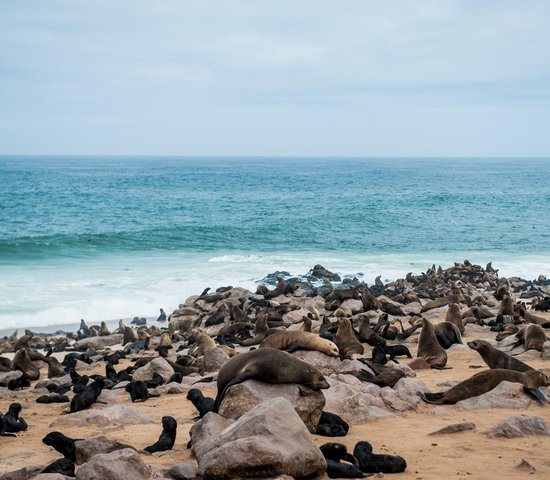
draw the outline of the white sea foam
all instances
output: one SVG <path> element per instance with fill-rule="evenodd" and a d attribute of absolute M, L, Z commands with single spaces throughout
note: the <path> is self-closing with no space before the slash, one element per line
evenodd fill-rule
<path fill-rule="evenodd" d="M 247 253 L 211 255 L 179 253 L 132 254 L 82 260 L 67 259 L 33 264 L 0 266 L 0 330 L 15 328 L 75 324 L 83 318 L 92 323 L 136 316 L 157 317 L 160 306 L 170 312 L 191 295 L 200 293 L 205 287 L 215 288 L 225 285 L 240 286 L 254 290 L 257 280 L 276 270 L 284 270 L 293 275 L 305 274 L 316 262 L 342 275 L 362 274 L 362 279 L 371 283 L 378 274 L 386 281 L 401 277 L 410 271 L 417 273 L 424 271 L 434 263 L 447 267 L 455 261 L 469 260 L 483 265 L 491 260 L 502 276 L 517 275 L 531 280 L 541 274 L 550 275 L 550 257 L 530 255 L 515 256 L 492 253 L 469 254 L 464 252 L 444 253 L 366 255 L 345 253 Z"/>

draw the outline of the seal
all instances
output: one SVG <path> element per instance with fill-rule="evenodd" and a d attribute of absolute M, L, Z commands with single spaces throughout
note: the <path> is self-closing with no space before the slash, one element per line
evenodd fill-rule
<path fill-rule="evenodd" d="M 336 344 L 328 340 L 322 338 L 315 334 L 297 330 L 295 331 L 279 330 L 267 335 L 261 343 L 259 348 L 271 348 L 291 352 L 298 350 L 313 350 L 322 352 L 330 356 L 339 356 L 339 350 Z"/>
<path fill-rule="evenodd" d="M 55 431 L 47 434 L 42 440 L 44 444 L 52 447 L 66 458 L 67 458 L 73 462 L 76 462 L 76 451 L 75 440 L 66 436 L 60 432 Z"/>
<path fill-rule="evenodd" d="M 494 347 L 488 342 L 484 340 L 475 340 L 467 343 L 470 348 L 478 352 L 486 364 L 492 369 L 508 369 L 523 372 L 534 370 L 533 368 L 517 359 Z"/>
<path fill-rule="evenodd" d="M 75 465 L 70 459 L 66 458 L 62 458 L 53 462 L 46 467 L 41 473 L 46 474 L 50 473 L 55 474 L 59 474 L 64 476 L 73 477 L 75 476 Z"/>
<path fill-rule="evenodd" d="M 417 353 L 417 357 L 424 358 L 431 368 L 444 368 L 447 362 L 447 355 L 443 347 L 439 343 L 436 336 L 434 327 L 432 323 L 426 319 L 422 317 L 422 329 L 420 333 Z"/>
<path fill-rule="evenodd" d="M 339 416 L 330 412 L 322 411 L 316 431 L 317 435 L 333 437 L 340 436 L 344 436 L 348 434 L 349 428 L 349 424 L 346 422 Z"/>
<path fill-rule="evenodd" d="M 268 326 L 267 322 L 268 318 L 268 313 L 261 313 L 256 320 L 254 328 L 254 336 L 250 338 L 240 341 L 241 346 L 250 346 L 259 345 L 263 341 L 268 330 Z"/>
<path fill-rule="evenodd" d="M 55 357 L 47 357 L 46 361 L 48 364 L 48 379 L 61 377 L 66 374 L 63 368 L 59 362 Z"/>
<path fill-rule="evenodd" d="M 276 277 L 277 279 L 277 285 L 273 290 L 269 291 L 269 290 L 264 293 L 264 299 L 271 299 L 276 297 L 284 293 L 285 288 L 285 284 L 284 280 L 280 277 Z"/>
<path fill-rule="evenodd" d="M 441 322 L 434 327 L 435 333 L 437 340 L 441 346 L 445 349 L 447 349 L 454 344 L 463 344 L 461 337 L 459 329 L 456 325 L 450 322 L 445 321 Z"/>
<path fill-rule="evenodd" d="M 177 431 L 177 421 L 173 417 L 169 416 L 164 416 L 162 419 L 162 423 L 163 429 L 161 433 L 157 442 L 152 445 L 143 449 L 149 453 L 171 450 L 173 447 L 175 442 Z"/>
<path fill-rule="evenodd" d="M 222 366 L 218 374 L 217 381 L 218 392 L 215 401 L 215 411 L 217 411 L 228 389 L 232 386 L 243 382 L 249 379 L 254 379 L 268 383 L 295 383 L 303 385 L 314 390 L 327 389 L 329 385 L 325 378 L 318 369 L 290 354 L 274 348 L 265 347 L 245 353 L 234 356 Z"/>
<path fill-rule="evenodd" d="M 524 345 L 526 351 L 532 349 L 537 350 L 542 352 L 543 345 L 547 339 L 546 334 L 543 328 L 536 324 L 532 324 L 519 331 L 516 335 L 518 341 L 515 346 L 522 344 Z"/>
<path fill-rule="evenodd" d="M 212 398 L 206 397 L 203 394 L 198 388 L 193 388 L 189 390 L 186 398 L 191 401 L 199 413 L 199 418 L 201 418 L 209 412 L 214 411 L 214 401 Z"/>
<path fill-rule="evenodd" d="M 460 401 L 486 393 L 498 386 L 502 381 L 520 383 L 533 394 L 539 398 L 543 396 L 536 388 L 549 385 L 548 378 L 542 372 L 534 370 L 526 372 L 522 372 L 506 369 L 490 369 L 492 370 L 482 371 L 459 383 L 445 392 L 429 393 L 416 392 L 426 403 L 441 405 L 442 404 L 454 404 Z"/>
<path fill-rule="evenodd" d="M 514 304 L 513 300 L 510 295 L 505 295 L 502 299 L 499 305 L 498 314 L 501 315 L 508 315 L 513 316 L 515 312 L 514 311 Z"/>
<path fill-rule="evenodd" d="M 19 416 L 22 408 L 19 403 L 12 403 L 9 407 L 8 412 L 4 416 L 4 431 L 10 433 L 16 433 L 27 430 L 28 426 L 26 422 L 23 418 Z"/>
<path fill-rule="evenodd" d="M 363 478 L 368 476 L 359 469 L 359 464 L 355 457 L 347 452 L 347 448 L 345 445 L 337 443 L 328 443 L 319 447 L 327 463 L 327 468 L 326 472 L 329 478 Z"/>
<path fill-rule="evenodd" d="M 40 372 L 38 368 L 34 365 L 29 357 L 28 353 L 26 349 L 22 348 L 22 349 L 17 350 L 12 362 L 12 366 L 14 370 L 18 370 L 27 375 L 31 381 L 38 380 L 40 376 Z"/>
<path fill-rule="evenodd" d="M 196 330 L 192 333 L 196 341 L 197 345 L 188 351 L 190 355 L 197 357 L 204 355 L 204 351 L 209 348 L 216 348 L 217 346 L 214 340 L 209 336 L 200 330 Z"/>
<path fill-rule="evenodd" d="M 351 321 L 347 318 L 340 318 L 338 328 L 334 338 L 334 342 L 338 348 L 341 356 L 349 357 L 354 354 L 362 355 L 364 352 L 364 348 L 355 335 L 354 330 L 353 332 Z"/>
<path fill-rule="evenodd" d="M 145 402 L 149 398 L 148 391 L 148 387 L 146 383 L 142 381 L 133 381 L 125 386 L 125 391 L 129 393 L 131 398 L 132 403 L 139 402 Z"/>
<path fill-rule="evenodd" d="M 452 323 L 457 326 L 461 335 L 463 335 L 465 330 L 459 305 L 455 303 L 451 303 L 446 313 L 446 321 Z"/>
<path fill-rule="evenodd" d="M 402 472 L 406 469 L 407 464 L 404 458 L 398 455 L 374 454 L 372 446 L 369 442 L 361 441 L 356 444 L 353 453 L 354 457 L 358 460 L 361 471 L 367 473 L 398 473 Z"/>
<path fill-rule="evenodd" d="M 421 309 L 421 314 L 432 309 L 440 307 L 447 305 L 451 303 L 459 303 L 464 300 L 464 296 L 460 293 L 456 294 L 450 294 L 430 301 L 423 305 Z"/>
<path fill-rule="evenodd" d="M 74 396 L 71 401 L 70 408 L 70 413 L 78 412 L 89 408 L 92 404 L 96 402 L 104 386 L 104 379 L 98 379 L 83 389 L 82 392 Z"/>

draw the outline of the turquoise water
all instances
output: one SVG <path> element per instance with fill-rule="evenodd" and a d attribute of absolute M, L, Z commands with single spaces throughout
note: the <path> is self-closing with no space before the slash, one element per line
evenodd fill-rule
<path fill-rule="evenodd" d="M 448 263 L 466 258 L 483 263 L 493 259 L 502 272 L 532 276 L 550 273 L 550 159 L 458 159 L 216 158 L 0 157 L 0 327 L 73 323 L 82 317 L 92 321 L 139 315 L 155 315 L 160 306 L 169 310 L 201 288 L 229 283 L 253 286 L 255 280 L 274 270 L 285 269 L 297 274 L 306 272 L 316 261 L 344 274 L 362 272 L 368 281 L 381 272 L 387 279 L 413 270 L 420 271 L 435 262 Z"/>

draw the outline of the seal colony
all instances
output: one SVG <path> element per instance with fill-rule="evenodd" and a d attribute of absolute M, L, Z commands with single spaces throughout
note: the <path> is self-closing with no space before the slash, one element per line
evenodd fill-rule
<path fill-rule="evenodd" d="M 137 316 L 129 326 L 123 320 L 112 333 L 104 322 L 90 326 L 83 319 L 78 332 L 48 335 L 26 330 L 21 337 L 17 332 L 0 340 L 0 474 L 41 462 L 35 473 L 49 472 L 76 477 L 109 452 L 133 450 L 158 478 L 181 478 L 169 472 L 184 458 L 188 464 L 198 463 L 198 477 L 212 468 L 200 450 L 216 440 L 212 424 L 231 424 L 234 433 L 240 421 L 274 398 L 285 397 L 294 408 L 307 435 L 319 449 L 323 472 L 330 478 L 360 478 L 378 472 L 405 478 L 442 478 L 449 472 L 432 470 L 432 477 L 421 470 L 438 453 L 425 450 L 418 460 L 414 441 L 423 441 L 415 429 L 393 431 L 387 426 L 394 417 L 408 422 L 444 406 L 452 414 L 461 403 L 488 395 L 496 388 L 509 388 L 516 403 L 549 420 L 548 391 L 550 281 L 542 276 L 532 281 L 501 277 L 490 263 L 484 268 L 466 261 L 445 269 L 434 265 L 425 272 L 386 283 L 379 276 L 372 286 L 354 277 L 344 279 L 318 265 L 302 278 L 278 272 L 265 278 L 255 292 L 232 286 L 209 289 L 184 301 L 177 309 L 150 322 Z M 92 436 L 80 419 L 73 427 L 67 427 L 79 414 L 101 414 L 107 408 L 127 407 L 154 415 L 156 421 L 138 428 L 149 433 L 141 440 L 134 426 L 116 428 L 117 419 L 101 420 L 112 440 Z M 239 469 L 239 478 L 256 477 L 258 471 L 281 474 L 274 466 L 253 466 L 253 459 L 244 454 L 231 460 Z M 249 449 L 257 461 L 266 439 L 251 436 Z M 299 471 L 319 475 L 319 464 L 309 466 L 305 456 Z M 99 442 L 91 454 L 83 454 L 80 442 Z M 471 411 L 479 421 L 490 413 Z M 327 437 L 338 437 L 338 443 L 327 442 Z M 370 438 L 380 423 L 378 438 Z M 280 463 L 291 468 L 290 458 Z M 209 474 L 205 478 L 226 478 Z M 223 450 L 223 443 L 213 449 Z"/>

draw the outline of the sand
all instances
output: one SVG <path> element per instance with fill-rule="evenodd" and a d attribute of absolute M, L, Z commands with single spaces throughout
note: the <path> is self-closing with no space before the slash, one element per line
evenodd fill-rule
<path fill-rule="evenodd" d="M 408 466 L 404 473 L 384 476 L 390 478 L 423 480 L 457 478 L 486 479 L 550 478 L 550 437 L 532 436 L 515 439 L 491 439 L 485 434 L 492 426 L 511 415 L 524 414 L 541 416 L 550 424 L 550 406 L 540 406 L 533 401 L 527 410 L 494 409 L 490 410 L 462 410 L 453 405 L 438 406 L 421 403 L 417 412 L 402 413 L 397 417 L 374 420 L 358 425 L 352 425 L 346 437 L 335 438 L 312 436 L 318 445 L 332 441 L 344 442 L 351 450 L 358 440 L 367 440 L 373 444 L 375 452 L 398 454 L 406 459 Z M 129 444 L 141 449 L 155 442 L 161 430 L 160 422 L 163 415 L 172 415 L 178 421 L 178 433 L 174 449 L 167 453 L 141 456 L 145 462 L 160 467 L 166 467 L 178 463 L 196 463 L 190 451 L 186 447 L 196 411 L 184 394 L 172 394 L 150 399 L 146 402 L 132 405 L 148 414 L 156 423 L 118 428 L 88 427 L 59 429 L 65 434 L 76 439 L 100 435 Z M 0 437 L 0 474 L 34 463 L 46 464 L 60 457 L 57 452 L 42 443 L 41 439 L 52 430 L 50 423 L 69 409 L 67 404 L 42 405 L 35 402 L 36 395 L 28 389 L 18 393 L 17 399 L 23 406 L 22 414 L 30 427 L 16 438 Z M 435 391 L 446 389 L 436 385 L 447 380 L 462 380 L 486 368 L 478 354 L 464 345 L 448 350 L 450 370 L 417 370 L 417 377 Z M 476 430 L 453 434 L 429 436 L 428 434 L 448 425 L 467 421 L 476 424 Z M 549 363 L 542 360 L 536 351 L 518 357 L 536 368 L 549 368 Z M 477 338 L 494 338 L 494 334 L 486 330 L 480 334 L 467 327 L 464 342 Z M 517 467 L 523 459 L 528 459 L 536 465 L 537 470 L 533 475 Z M 6 411 L 13 399 L 3 396 L 0 400 L 0 410 Z M 215 385 L 208 385 L 204 391 L 211 396 L 215 395 Z M 93 373 L 103 373 L 103 364 L 89 371 Z M 126 360 L 115 368 L 120 369 L 130 363 Z M 131 405 L 129 397 L 127 402 L 121 402 L 114 405 Z M 412 343 L 411 348 L 414 354 L 416 343 Z M 104 408 L 97 404 L 91 408 Z M 480 365 L 484 368 L 469 368 Z M 406 358 L 402 363 L 411 361 Z M 542 314 L 549 318 L 550 314 Z"/>

